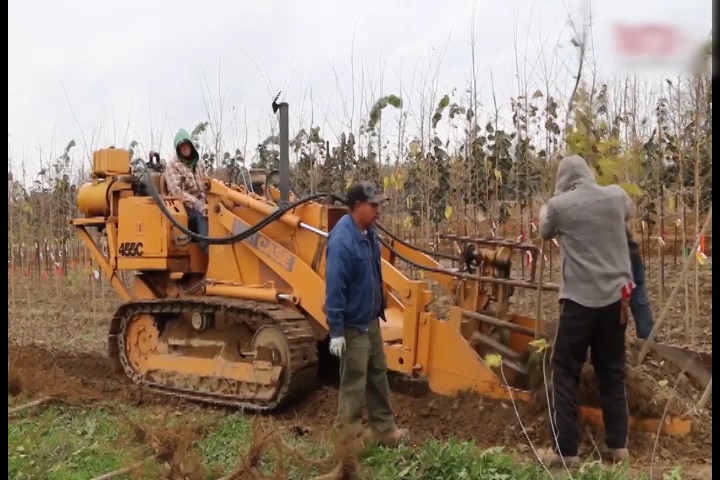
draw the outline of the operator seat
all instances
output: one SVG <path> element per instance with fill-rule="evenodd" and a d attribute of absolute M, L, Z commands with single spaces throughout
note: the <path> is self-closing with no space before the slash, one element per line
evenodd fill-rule
<path fill-rule="evenodd" d="M 165 173 L 151 172 L 150 177 L 154 187 L 161 197 L 171 196 L 167 188 L 167 185 Z M 199 233 L 196 223 L 193 219 L 188 218 L 188 223 L 187 228 L 195 233 Z M 190 239 L 190 243 L 199 243 L 194 239 Z"/>
<path fill-rule="evenodd" d="M 155 189 L 161 197 L 166 197 L 170 196 L 167 186 L 167 184 L 165 172 L 161 173 L 153 171 L 154 172 L 150 172 L 150 180 Z M 188 218 L 187 228 L 191 231 L 195 233 L 199 233 L 195 219 Z M 195 239 L 189 239 L 190 243 L 198 244 L 198 241 Z"/>
<path fill-rule="evenodd" d="M 165 176 L 165 173 L 151 172 L 150 177 L 152 183 L 158 193 L 162 196 L 168 196 L 169 194 L 167 188 L 167 184 Z"/>
<path fill-rule="evenodd" d="M 168 191 L 165 173 L 164 172 L 160 174 L 159 173 L 158 184 L 158 191 L 160 195 L 167 196 L 169 195 L 169 191 Z"/>
<path fill-rule="evenodd" d="M 161 197 L 165 197 L 170 196 L 167 186 L 166 178 L 165 173 L 152 172 L 150 175 L 151 179 L 156 190 L 160 195 Z M 192 231 L 196 233 L 198 232 L 197 227 L 192 219 L 188 219 L 188 228 Z"/>

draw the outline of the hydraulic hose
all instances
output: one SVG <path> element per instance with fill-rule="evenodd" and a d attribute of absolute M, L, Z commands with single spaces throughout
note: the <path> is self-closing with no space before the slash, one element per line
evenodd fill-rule
<path fill-rule="evenodd" d="M 204 236 L 192 231 L 177 221 L 165 204 L 150 178 L 150 173 L 143 159 L 138 159 L 133 162 L 141 172 L 144 184 L 151 197 L 160 210 L 173 226 L 189 237 L 199 242 L 217 245 L 225 245 L 243 241 L 272 223 L 276 221 L 286 213 L 305 203 L 321 198 L 331 198 L 343 204 L 347 203 L 346 199 L 339 195 L 328 193 L 318 193 L 307 196 L 292 203 L 283 208 L 279 208 L 259 222 L 241 233 L 222 237 L 214 237 Z M 397 252 L 384 240 L 380 239 L 384 246 L 401 260 L 414 267 L 422 270 L 451 275 L 457 274 L 447 269 L 424 266 L 413 262 Z M 376 224 L 381 231 L 397 241 L 409 247 L 433 256 L 435 252 L 427 251 L 411 245 L 398 238 L 381 225 Z"/>
<path fill-rule="evenodd" d="M 267 200 L 268 199 L 272 199 L 270 198 L 269 189 L 269 184 L 270 178 L 276 175 L 279 175 L 279 170 L 275 169 L 267 173 L 264 185 L 264 194 Z M 290 189 L 293 194 L 297 197 L 299 197 L 299 196 L 293 187 L 290 184 Z M 345 203 L 345 201 L 342 202 Z"/>
<path fill-rule="evenodd" d="M 406 241 L 398 237 L 391 232 L 385 227 L 377 222 L 376 221 L 375 226 L 386 235 L 396 242 L 408 248 L 413 249 L 426 255 L 435 258 L 442 258 L 450 260 L 459 260 L 458 258 L 452 255 L 436 252 L 417 246 L 413 245 Z M 384 245 L 394 253 L 397 253 L 387 245 Z"/>
<path fill-rule="evenodd" d="M 413 261 L 402 255 L 395 250 L 390 246 L 388 242 L 381 238 L 380 237 L 380 242 L 398 258 L 412 267 L 417 268 L 415 269 L 431 272 L 447 275 L 453 276 L 457 277 L 460 272 L 456 272 L 452 270 L 445 268 L 432 267 L 419 264 Z M 416 247 L 412 246 L 410 248 L 421 250 Z"/>
<path fill-rule="evenodd" d="M 153 200 L 163 214 L 170 222 L 173 226 L 189 237 L 199 242 L 216 245 L 225 245 L 239 242 L 253 235 L 272 223 L 276 221 L 286 213 L 305 203 L 310 202 L 319 198 L 331 198 L 342 203 L 346 202 L 344 198 L 335 194 L 323 193 L 317 193 L 298 200 L 290 204 L 283 208 L 279 208 L 259 222 L 241 233 L 224 237 L 212 237 L 200 235 L 192 231 L 176 220 L 165 204 L 150 178 L 150 172 L 142 159 L 138 159 L 133 162 L 138 169 L 142 172 L 142 179 L 144 184 Z"/>
<path fill-rule="evenodd" d="M 454 256 L 431 251 L 418 246 L 412 245 L 395 235 L 380 223 L 376 222 L 375 226 L 386 235 L 396 242 L 434 258 L 443 258 L 453 260 L 458 260 L 458 258 Z M 279 170 L 276 169 L 269 172 L 266 176 L 264 187 L 266 198 L 270 199 L 269 190 L 269 184 L 271 177 L 279 174 Z M 405 260 L 405 258 L 398 253 L 385 242 L 382 243 L 401 260 Z M 419 268 L 426 269 L 433 267 L 426 267 L 410 262 L 413 265 Z M 292 192 L 296 197 L 300 197 L 292 186 L 290 186 Z M 343 198 L 340 203 L 346 204 L 346 200 Z M 341 197 L 336 196 L 332 196 L 336 200 Z"/>

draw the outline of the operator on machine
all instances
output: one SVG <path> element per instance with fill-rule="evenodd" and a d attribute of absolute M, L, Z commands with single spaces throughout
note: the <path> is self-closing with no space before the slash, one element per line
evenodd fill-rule
<path fill-rule="evenodd" d="M 168 192 L 173 196 L 181 198 L 186 208 L 189 223 L 195 223 L 195 232 L 199 235 L 208 236 L 208 228 L 206 192 L 206 182 L 209 178 L 198 153 L 192 141 L 191 135 L 185 129 L 180 129 L 175 136 L 174 143 L 176 155 L 167 165 L 165 175 Z M 208 251 L 208 244 L 200 242 L 206 255 Z"/>
<path fill-rule="evenodd" d="M 382 444 L 395 447 L 409 436 L 409 430 L 397 428 L 391 407 L 386 359 L 379 321 L 380 317 L 384 320 L 384 296 L 382 282 L 379 240 L 373 226 L 380 212 L 381 205 L 386 199 L 369 181 L 352 184 L 347 193 L 347 203 L 351 213 L 342 217 L 331 231 L 327 247 L 325 308 L 330 337 L 330 352 L 340 360 L 339 416 L 341 424 L 350 431 L 351 435 L 359 435 L 362 430 L 363 409 L 367 407 L 369 422 L 373 432 Z"/>
<path fill-rule="evenodd" d="M 639 245 L 633 238 L 629 227 L 626 232 L 628 243 L 633 276 L 635 287 L 631 295 L 630 302 L 630 307 L 635 324 L 637 338 L 645 340 L 648 338 L 653 328 L 653 318 L 650 306 L 645 274 L 645 269 L 640 252 Z M 657 342 L 658 338 L 656 335 L 655 339 Z"/>
<path fill-rule="evenodd" d="M 591 169 L 581 156 L 572 155 L 562 159 L 558 169 L 554 196 L 540 211 L 540 235 L 547 241 L 558 235 L 561 254 L 561 283 L 559 295 L 561 309 L 551 357 L 552 373 L 551 424 L 552 448 L 539 459 L 546 465 L 572 464 L 579 462 L 578 443 L 578 393 L 582 368 L 590 348 L 592 364 L 597 378 L 605 428 L 605 442 L 611 458 L 616 461 L 627 459 L 628 417 L 625 368 L 625 335 L 627 323 L 627 304 L 634 285 L 625 225 L 632 212 L 632 202 L 620 185 L 599 186 Z"/>

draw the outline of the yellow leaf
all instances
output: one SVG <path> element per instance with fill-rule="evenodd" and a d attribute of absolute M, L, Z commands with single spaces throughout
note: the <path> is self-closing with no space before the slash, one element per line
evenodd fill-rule
<path fill-rule="evenodd" d="M 348 180 L 346 184 L 346 189 L 349 189 L 353 182 L 353 180 L 351 176 L 349 179 L 348 177 Z"/>
<path fill-rule="evenodd" d="M 406 204 L 408 209 L 410 209 L 412 206 L 412 200 L 411 196 L 407 196 L 406 199 Z"/>
<path fill-rule="evenodd" d="M 447 205 L 444 212 L 444 217 L 448 220 L 452 217 L 453 213 L 453 210 L 451 206 L 449 205 Z"/>
<path fill-rule="evenodd" d="M 597 144 L 597 148 L 600 154 L 604 155 L 613 150 L 619 147 L 619 141 L 616 137 L 612 137 L 608 139 L 601 142 Z"/>
<path fill-rule="evenodd" d="M 666 387 L 669 383 L 669 381 L 665 379 L 658 381 L 658 385 L 660 385 L 662 387 Z"/>
<path fill-rule="evenodd" d="M 620 182 L 619 184 L 625 191 L 629 196 L 634 197 L 638 197 L 643 195 L 643 190 L 638 186 L 634 184 L 626 182 Z"/>
<path fill-rule="evenodd" d="M 383 178 L 383 186 L 385 191 L 387 191 L 389 188 L 391 184 L 391 182 L 390 178 L 386 176 L 386 177 Z"/>
<path fill-rule="evenodd" d="M 494 171 L 495 177 L 498 183 L 501 184 L 502 184 L 503 180 L 502 174 L 500 170 L 496 168 Z"/>
<path fill-rule="evenodd" d="M 674 196 L 670 196 L 668 199 L 668 209 L 669 213 L 674 213 L 675 211 L 675 200 Z"/>
<path fill-rule="evenodd" d="M 502 363 L 502 359 L 501 355 L 497 354 L 488 354 L 487 356 L 486 354 L 484 361 L 487 366 L 492 368 L 496 367 L 500 367 L 501 363 Z"/>
<path fill-rule="evenodd" d="M 393 182 L 396 190 L 398 191 L 402 191 L 404 187 L 404 181 L 402 173 L 402 171 L 397 171 L 393 176 Z"/>
<path fill-rule="evenodd" d="M 419 146 L 417 142 L 416 141 L 412 141 L 410 144 L 410 150 L 411 156 L 415 156 L 417 155 L 419 150 Z"/>
<path fill-rule="evenodd" d="M 535 340 L 529 342 L 528 344 L 531 346 L 535 347 L 538 352 L 541 352 L 545 350 L 550 346 L 546 339 L 542 338 Z"/>
<path fill-rule="evenodd" d="M 404 220 L 404 224 L 407 229 L 408 227 L 408 229 L 412 227 L 412 217 L 410 216 L 406 216 Z"/>

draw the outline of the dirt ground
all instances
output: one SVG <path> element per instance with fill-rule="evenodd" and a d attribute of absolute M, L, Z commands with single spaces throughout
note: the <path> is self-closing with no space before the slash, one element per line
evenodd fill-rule
<path fill-rule="evenodd" d="M 9 275 L 8 334 L 9 394 L 16 395 L 21 392 L 32 397 L 54 395 L 70 402 L 96 402 L 105 399 L 121 400 L 137 405 L 168 405 L 188 411 L 205 407 L 146 392 L 113 374 L 106 356 L 106 337 L 111 313 L 120 300 L 107 286 L 86 279 L 42 280 Z M 392 399 L 399 423 L 412 429 L 414 439 L 456 437 L 474 441 L 485 447 L 501 445 L 530 454 L 522 425 L 535 447 L 547 448 L 548 429 L 544 404 L 513 406 L 512 402 L 494 402 L 471 395 L 449 398 L 430 394 L 418 397 L 396 393 Z M 635 464 L 646 465 L 652 462 L 667 465 L 712 465 L 712 408 L 699 411 L 690 408 L 701 393 L 682 377 L 676 394 L 673 389 L 678 372 L 651 355 L 643 366 L 631 368 L 629 393 L 633 414 L 654 403 L 653 413 L 663 412 L 668 399 L 672 399 L 669 413 L 684 414 L 694 419 L 693 430 L 687 437 L 676 438 L 636 432 L 631 433 L 631 446 Z M 335 418 L 337 395 L 334 387 L 326 385 L 319 388 L 290 410 L 277 414 L 275 421 L 291 425 L 300 425 L 320 434 L 330 428 Z M 712 283 L 711 270 L 705 267 L 699 277 L 699 314 L 691 324 L 694 333 L 690 338 L 695 348 L 712 351 Z M 685 292 L 678 297 L 661 331 L 665 342 L 682 345 L 689 343 L 685 333 Z M 593 452 L 593 444 L 602 445 L 602 433 L 584 425 L 582 429 L 585 452 Z M 652 269 L 648 272 L 655 317 L 659 317 L 658 280 Z M 557 313 L 556 302 L 549 293 L 543 303 L 544 318 L 554 318 Z M 518 310 L 534 312 L 533 295 L 518 294 Z M 666 300 L 672 288 L 677 270 L 670 259 L 666 268 Z M 694 296 L 691 282 L 688 297 Z M 641 370 L 636 376 L 633 369 Z"/>

